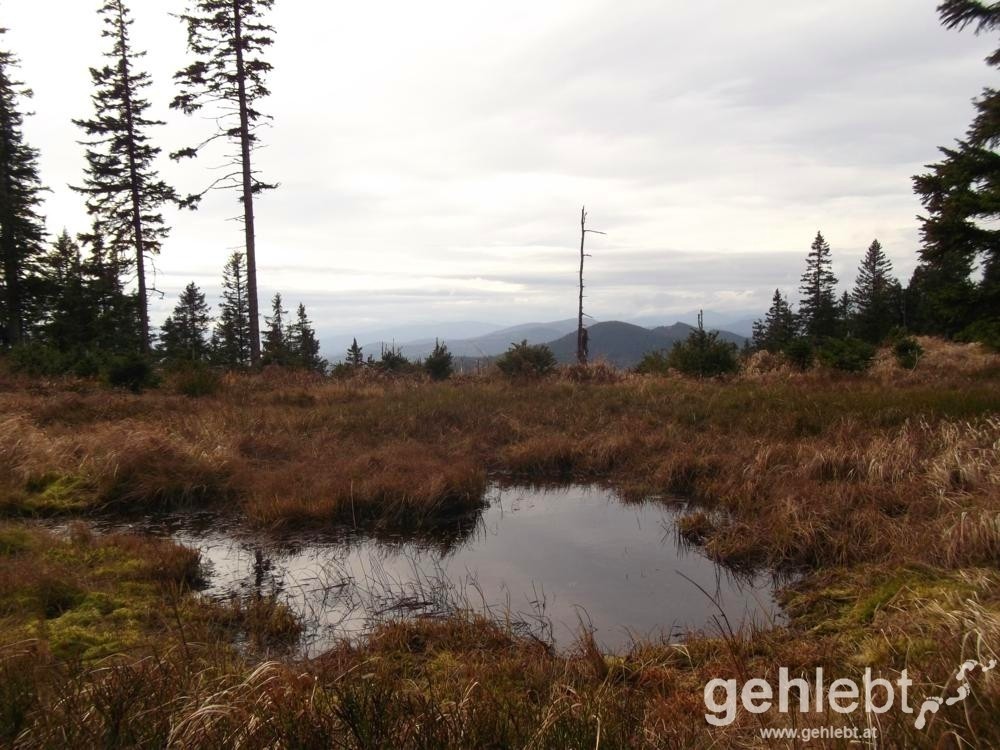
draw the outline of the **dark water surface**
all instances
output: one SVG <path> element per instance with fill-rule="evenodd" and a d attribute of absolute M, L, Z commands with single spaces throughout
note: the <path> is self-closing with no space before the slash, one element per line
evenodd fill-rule
<path fill-rule="evenodd" d="M 780 618 L 771 575 L 735 577 L 677 539 L 674 523 L 676 510 L 660 502 L 626 504 L 605 488 L 575 486 L 561 489 L 493 488 L 483 513 L 431 538 L 376 538 L 351 531 L 278 537 L 249 532 L 237 519 L 216 515 L 188 515 L 131 523 L 128 528 L 163 535 L 200 550 L 207 571 L 209 595 L 274 593 L 303 617 L 307 626 L 304 652 L 315 655 L 337 638 L 358 634 L 379 620 L 445 612 L 459 604 L 509 617 L 561 646 L 571 645 L 583 622 L 593 628 L 598 644 L 615 651 L 627 648 L 633 636 L 676 639 L 686 630 L 715 629 L 720 607 L 735 628 L 751 619 L 762 624 Z"/>

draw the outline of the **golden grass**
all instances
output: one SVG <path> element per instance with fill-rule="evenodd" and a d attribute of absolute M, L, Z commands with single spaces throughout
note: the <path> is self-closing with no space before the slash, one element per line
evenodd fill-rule
<path fill-rule="evenodd" d="M 568 653 L 555 654 L 546 645 L 474 615 L 391 623 L 375 629 L 363 643 L 344 643 L 312 662 L 252 661 L 223 650 L 192 644 L 186 653 L 174 647 L 140 658 L 69 669 L 21 644 L 0 649 L 0 696 L 7 699 L 0 717 L 0 737 L 22 747 L 72 746 L 217 748 L 330 747 L 360 748 L 575 747 L 647 748 L 767 747 L 758 734 L 759 726 L 789 726 L 780 714 L 757 718 L 743 713 L 731 728 L 713 729 L 704 724 L 701 691 L 710 678 L 775 677 L 779 664 L 800 675 L 819 667 L 858 679 L 868 665 L 893 678 L 905 667 L 917 684 L 910 699 L 915 702 L 945 690 L 948 676 L 964 658 L 994 659 L 998 642 L 997 581 L 995 570 L 945 574 L 929 569 L 830 571 L 788 599 L 797 624 L 782 628 L 748 629 L 692 638 L 683 644 L 638 643 L 621 655 L 603 655 L 586 632 Z M 879 718 L 883 747 L 930 747 L 951 733 L 965 738 L 972 747 L 991 747 L 999 738 L 1000 680 L 984 680 L 963 710 L 941 715 L 926 733 L 914 730 L 911 717 L 895 711 Z M 808 726 L 843 726 L 862 719 L 828 712 L 807 718 Z"/>
<path fill-rule="evenodd" d="M 85 533 L 57 544 L 16 523 L 0 527 L 0 602 L 12 612 L 0 625 L 7 646 L 0 654 L 0 745 L 92 747 L 762 747 L 757 720 L 744 714 L 730 729 L 708 731 L 700 690 L 710 677 L 774 677 L 779 665 L 805 673 L 821 665 L 840 676 L 857 676 L 869 665 L 891 674 L 908 668 L 922 695 L 941 693 L 962 659 L 996 655 L 1000 641 L 1000 367 L 982 349 L 922 341 L 927 356 L 912 373 L 885 359 L 870 376 L 786 372 L 779 363 L 760 361 L 744 376 L 719 383 L 575 369 L 545 381 L 517 385 L 491 377 L 464 377 L 444 384 L 368 377 L 342 383 L 270 370 L 259 376 L 227 376 L 215 395 L 190 400 L 166 390 L 136 396 L 112 393 L 82 382 L 32 383 L 0 374 L 0 508 L 8 514 L 76 516 L 96 511 L 227 502 L 262 526 L 333 523 L 379 528 L 421 527 L 478 507 L 489 475 L 525 481 L 569 479 L 610 482 L 628 499 L 682 496 L 692 505 L 677 530 L 721 562 L 794 568 L 800 578 L 783 592 L 788 626 L 693 634 L 683 644 L 637 643 L 626 654 L 602 654 L 587 634 L 566 654 L 474 615 L 386 624 L 360 643 L 344 643 L 314 662 L 258 662 L 215 641 L 224 635 L 264 649 L 297 629 L 275 600 L 262 597 L 170 618 L 171 607 L 190 607 L 190 596 L 173 590 L 185 553 L 157 551 L 131 539 L 96 540 Z M 144 589 L 148 608 L 168 615 L 135 626 L 130 657 L 70 668 L 46 647 L 18 645 L 31 623 L 58 620 L 80 607 L 81 591 L 63 587 L 71 569 L 103 548 L 126 560 L 166 557 L 140 574 L 111 568 L 83 576 L 83 600 L 121 580 Z M 897 712 L 882 717 L 883 747 L 932 747 L 949 736 L 980 748 L 1000 745 L 1000 679 L 983 679 L 963 709 L 944 712 L 924 734 Z M 170 633 L 163 648 L 139 647 L 140 635 Z M 849 721 L 833 714 L 812 719 L 819 725 Z M 151 582 L 152 568 L 163 571 L 164 581 Z"/>

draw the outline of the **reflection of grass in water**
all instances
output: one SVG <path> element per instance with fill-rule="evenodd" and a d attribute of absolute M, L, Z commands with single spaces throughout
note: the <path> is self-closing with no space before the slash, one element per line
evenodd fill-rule
<path fill-rule="evenodd" d="M 383 625 L 413 618 L 445 618 L 462 613 L 474 613 L 485 618 L 503 621 L 516 631 L 551 640 L 552 626 L 544 615 L 545 602 L 536 589 L 532 613 L 513 612 L 509 604 L 498 606 L 488 598 L 471 572 L 458 581 L 449 575 L 440 556 L 434 555 L 430 559 L 406 546 L 400 545 L 391 551 L 370 549 L 366 560 L 357 560 L 349 549 L 341 549 L 338 557 L 309 566 L 301 577 L 293 570 L 272 565 L 262 553 L 246 571 L 245 577 L 232 586 L 244 598 L 261 597 L 282 602 L 299 616 L 303 632 L 301 647 L 306 653 L 315 653 L 343 638 L 357 639 Z M 266 576 L 260 576 L 261 566 L 275 569 Z M 393 560 L 393 570 L 383 564 L 390 556 Z"/>

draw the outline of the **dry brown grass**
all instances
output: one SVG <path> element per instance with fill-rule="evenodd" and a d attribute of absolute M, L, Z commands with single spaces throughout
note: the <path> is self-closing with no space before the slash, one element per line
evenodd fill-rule
<path fill-rule="evenodd" d="M 575 648 L 558 655 L 540 642 L 473 615 L 392 623 L 376 629 L 364 642 L 342 644 L 316 660 L 250 662 L 214 648 L 167 649 L 150 656 L 81 669 L 67 668 L 21 644 L 0 650 L 0 693 L 7 711 L 0 712 L 0 739 L 15 740 L 18 747 L 48 747 L 55 744 L 85 747 L 334 747 L 355 748 L 580 747 L 643 748 L 774 747 L 758 736 L 760 726 L 789 726 L 787 717 L 741 715 L 733 726 L 716 730 L 705 725 L 701 692 L 708 679 L 762 677 L 775 681 L 778 666 L 807 675 L 818 666 L 855 679 L 871 664 L 892 679 L 905 667 L 916 682 L 912 703 L 947 689 L 948 676 L 964 658 L 995 658 L 998 632 L 996 573 L 978 572 L 948 577 L 922 570 L 864 571 L 852 575 L 836 570 L 788 605 L 802 623 L 789 628 L 752 629 L 695 637 L 680 645 L 638 643 L 624 655 L 604 655 L 585 632 Z M 1000 704 L 998 680 L 981 681 L 963 710 L 940 715 L 926 732 L 915 731 L 911 717 L 896 711 L 879 718 L 883 747 L 931 748 L 951 733 L 973 747 L 993 747 L 1000 734 L 994 719 Z M 828 711 L 792 722 L 796 726 L 842 726 L 858 720 Z M 860 584 L 847 594 L 845 583 Z"/>
<path fill-rule="evenodd" d="M 165 392 L 132 396 L 84 386 L 68 392 L 63 384 L 34 383 L 34 389 L 0 391 L 0 457 L 10 469 L 1 479 L 0 502 L 9 512 L 54 513 L 105 507 L 142 508 L 236 500 L 250 517 L 265 525 L 324 522 L 413 526 L 474 509 L 480 503 L 488 471 L 534 479 L 598 479 L 614 482 L 630 497 L 679 493 L 719 507 L 736 526 L 721 523 L 711 548 L 721 557 L 819 563 L 845 562 L 872 554 L 885 521 L 903 536 L 942 531 L 919 528 L 929 514 L 975 512 L 983 495 L 995 490 L 995 466 L 989 450 L 997 428 L 981 418 L 1000 409 L 995 379 L 982 373 L 995 361 L 979 349 L 926 342 L 930 369 L 938 356 L 963 352 L 964 366 L 946 375 L 896 371 L 898 381 L 816 372 L 774 379 L 749 378 L 722 385 L 669 378 L 622 376 L 601 365 L 574 369 L 558 379 L 517 385 L 494 378 L 470 377 L 443 384 L 362 379 L 337 382 L 272 369 L 259 376 L 228 375 L 218 395 L 193 400 Z M 789 530 L 782 540 L 770 539 L 760 517 Z M 747 535 L 740 523 L 761 526 L 760 533 Z M 740 540 L 741 550 L 723 542 L 726 535 Z"/>
<path fill-rule="evenodd" d="M 27 383 L 0 374 L 0 504 L 8 513 L 77 515 L 108 507 L 116 510 L 228 501 L 261 525 L 337 523 L 387 527 L 421 526 L 477 507 L 489 474 L 526 481 L 569 479 L 610 482 L 628 499 L 682 495 L 693 504 L 678 530 L 714 557 L 728 563 L 794 567 L 801 577 L 784 592 L 788 626 L 694 635 L 681 646 L 638 642 L 627 654 L 602 654 L 590 639 L 564 655 L 474 615 L 385 625 L 362 643 L 345 643 L 314 663 L 254 662 L 204 637 L 221 632 L 262 645 L 295 626 L 267 597 L 237 602 L 228 612 L 200 615 L 153 655 L 73 670 L 47 653 L 11 645 L 0 657 L 0 742 L 18 740 L 18 746 L 349 747 L 760 747 L 757 721 L 745 715 L 730 730 L 707 730 L 700 691 L 710 677 L 774 676 L 779 665 L 806 673 L 822 665 L 842 676 L 856 676 L 873 664 L 889 674 L 908 668 L 924 694 L 939 694 L 962 659 L 1000 651 L 1000 392 L 995 355 L 923 341 L 928 355 L 913 373 L 888 364 L 865 378 L 818 371 L 799 375 L 762 362 L 756 373 L 722 384 L 606 373 L 599 368 L 523 385 L 475 375 L 440 384 L 370 378 L 338 383 L 270 370 L 260 376 L 227 376 L 216 395 L 191 400 L 165 390 L 133 397 L 78 383 Z M 1000 744 L 1000 680 L 984 680 L 963 710 L 942 714 L 928 733 L 917 733 L 902 714 L 884 716 L 885 747 L 930 747 L 952 732 L 974 748 Z M 12 588 L 30 581 L 33 618 L 77 609 L 78 592 L 59 589 L 72 562 L 29 563 L 21 526 L 0 527 L 0 601 L 15 601 Z M 126 559 L 161 554 L 119 539 L 108 543 Z M 187 599 L 158 588 L 160 610 Z M 168 559 L 157 563 L 170 581 L 183 566 Z M 76 550 L 105 548 L 79 532 Z M 839 724 L 845 718 L 826 714 L 817 724 Z"/>

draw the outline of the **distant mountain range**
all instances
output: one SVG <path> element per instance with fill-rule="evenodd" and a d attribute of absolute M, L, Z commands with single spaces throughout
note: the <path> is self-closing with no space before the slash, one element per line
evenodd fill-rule
<path fill-rule="evenodd" d="M 572 363 L 576 357 L 576 319 L 524 324 L 487 332 L 476 336 L 450 338 L 444 335 L 440 339 L 457 358 L 470 361 L 491 359 L 507 351 L 511 345 L 525 340 L 530 344 L 548 344 L 560 363 Z M 686 323 L 648 327 L 622 321 L 592 322 L 588 323 L 590 355 L 592 359 L 604 359 L 621 368 L 634 367 L 647 352 L 669 350 L 676 342 L 685 340 L 695 328 Z M 433 350 L 436 338 L 419 338 L 410 341 L 390 340 L 367 340 L 362 346 L 365 353 L 378 358 L 382 347 L 394 346 L 412 361 L 424 358 Z M 741 346 L 747 338 L 739 333 L 723 329 L 720 333 L 721 338 Z"/>
<path fill-rule="evenodd" d="M 423 358 L 432 351 L 436 338 L 445 342 L 456 356 L 472 359 L 490 358 L 506 351 L 512 343 L 526 340 L 531 344 L 552 343 L 576 331 L 576 318 L 556 321 L 528 323 L 508 327 L 479 321 L 433 321 L 402 324 L 383 329 L 363 329 L 356 332 L 330 329 L 320 326 L 318 332 L 324 356 L 334 362 L 341 361 L 355 336 L 366 354 L 378 356 L 382 346 L 395 346 L 411 359 Z M 720 330 L 739 337 L 751 337 L 753 320 L 762 316 L 749 312 L 723 313 L 706 310 L 704 314 L 704 325 L 711 330 Z M 644 315 L 621 318 L 623 324 L 653 330 L 673 327 L 664 325 L 664 316 Z M 675 321 L 690 325 L 696 323 L 698 311 L 676 315 Z M 588 327 L 599 325 L 600 321 L 588 319 Z M 650 342 L 659 341 L 655 336 Z"/>
<path fill-rule="evenodd" d="M 671 349 L 676 342 L 686 340 L 695 327 L 684 323 L 648 328 L 628 323 L 612 321 L 589 326 L 589 355 L 592 360 L 603 359 L 621 368 L 631 368 L 638 364 L 646 353 Z M 548 344 L 560 363 L 570 363 L 576 360 L 576 332 L 574 331 Z M 727 331 L 719 331 L 720 338 L 741 346 L 746 341 L 746 337 Z"/>
<path fill-rule="evenodd" d="M 525 340 L 532 344 L 544 344 L 559 338 L 576 329 L 577 324 L 574 319 L 543 323 L 529 323 L 492 331 L 478 336 L 466 338 L 441 338 L 455 356 L 471 358 L 487 358 L 499 355 L 507 350 L 511 344 Z M 411 341 L 398 342 L 394 345 L 407 357 L 411 359 L 425 358 L 433 349 L 437 338 L 424 338 Z M 383 345 L 393 345 L 393 341 L 377 340 L 363 345 L 363 349 L 377 357 Z"/>

